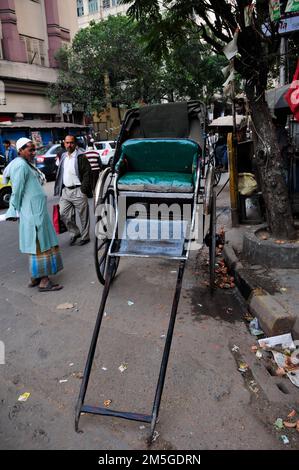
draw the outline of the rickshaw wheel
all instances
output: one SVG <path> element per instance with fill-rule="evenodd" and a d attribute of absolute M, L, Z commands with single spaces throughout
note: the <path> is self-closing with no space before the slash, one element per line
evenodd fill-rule
<path fill-rule="evenodd" d="M 214 188 L 212 192 L 211 204 L 210 223 L 209 232 L 210 236 L 209 251 L 209 264 L 210 284 L 210 290 L 212 294 L 214 292 L 215 284 L 215 275 L 216 253 L 216 192 Z"/>
<path fill-rule="evenodd" d="M 114 192 L 112 189 L 108 189 L 102 198 L 98 202 L 96 210 L 96 223 L 95 236 L 94 253 L 95 267 L 98 279 L 101 284 L 105 284 L 107 260 L 108 256 L 108 252 L 112 237 L 115 224 L 115 203 Z M 114 262 L 114 266 L 112 274 L 112 279 L 115 277 L 119 263 L 119 257 L 115 257 Z"/>
<path fill-rule="evenodd" d="M 209 215 L 211 212 L 212 201 L 214 182 L 215 182 L 215 178 L 214 173 L 215 175 L 215 169 L 213 166 L 209 166 L 207 170 L 205 181 L 205 188 L 203 206 L 203 211 L 204 215 Z"/>

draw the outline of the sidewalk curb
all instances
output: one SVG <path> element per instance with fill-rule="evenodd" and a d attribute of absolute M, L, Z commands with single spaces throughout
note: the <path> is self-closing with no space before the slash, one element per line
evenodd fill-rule
<path fill-rule="evenodd" d="M 296 318 L 277 301 L 274 295 L 269 294 L 267 291 L 260 289 L 258 285 L 253 282 L 249 277 L 241 262 L 238 259 L 232 245 L 227 241 L 224 246 L 223 253 L 224 259 L 235 278 L 235 282 L 240 292 L 247 302 L 249 311 L 255 316 L 257 317 L 263 330 L 267 336 L 272 336 L 292 332 Z"/>
<path fill-rule="evenodd" d="M 226 242 L 224 246 L 223 253 L 224 258 L 227 265 L 229 269 L 235 278 L 235 282 L 245 300 L 248 300 L 251 294 L 256 287 L 248 277 L 242 264 L 238 259 L 232 246 L 229 242 Z"/>

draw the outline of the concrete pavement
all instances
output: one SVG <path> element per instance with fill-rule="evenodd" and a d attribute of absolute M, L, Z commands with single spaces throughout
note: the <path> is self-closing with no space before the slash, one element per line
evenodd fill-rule
<path fill-rule="evenodd" d="M 60 236 L 65 268 L 56 279 L 66 287 L 61 291 L 54 293 L 40 293 L 35 289 L 27 289 L 28 274 L 27 257 L 19 254 L 17 224 L 1 223 L 0 292 L 0 339 L 6 346 L 6 365 L 0 365 L 0 449 L 90 449 L 105 450 L 146 449 L 147 426 L 140 423 L 97 416 L 83 416 L 79 424 L 84 434 L 76 434 L 74 430 L 74 409 L 99 304 L 102 288 L 96 279 L 91 245 L 69 247 L 67 233 Z M 207 286 L 208 276 L 207 250 L 192 253 L 186 270 L 157 428 L 159 435 L 152 449 L 299 449 L 297 431 L 277 431 L 273 424 L 278 417 L 285 417 L 294 408 L 298 409 L 298 390 L 286 380 L 281 387 L 281 379 L 271 376 L 265 366 L 250 350 L 256 339 L 251 336 L 244 318 L 247 308 L 237 289 L 217 290 L 212 299 Z M 104 400 L 112 400 L 111 408 L 147 413 L 151 411 L 174 287 L 177 265 L 161 261 L 132 259 L 121 262 L 108 302 L 86 400 L 90 404 L 102 406 Z M 219 225 L 230 226 L 227 193 L 224 191 L 218 205 Z M 74 304 L 71 310 L 57 310 L 57 306 L 66 302 Z M 22 404 L 17 398 L 26 391 L 30 393 L 29 399 Z M 281 434 L 288 434 L 290 443 L 285 446 L 281 440 Z M 238 370 L 243 361 L 249 366 L 244 374 Z M 121 374 L 118 368 L 123 363 L 128 364 L 127 370 Z M 47 184 L 48 195 L 52 194 L 52 184 Z M 54 201 L 49 197 L 49 208 Z"/>
<path fill-rule="evenodd" d="M 224 256 L 230 268 L 235 276 L 236 282 L 241 293 L 248 302 L 249 309 L 260 321 L 261 325 L 267 336 L 272 336 L 284 333 L 292 333 L 293 339 L 299 339 L 299 269 L 291 268 L 286 269 L 270 268 L 264 264 L 251 264 L 244 258 L 243 247 L 244 233 L 252 233 L 257 230 L 257 226 L 251 226 L 241 225 L 240 227 L 228 230 L 226 233 L 226 243 L 224 249 Z"/>

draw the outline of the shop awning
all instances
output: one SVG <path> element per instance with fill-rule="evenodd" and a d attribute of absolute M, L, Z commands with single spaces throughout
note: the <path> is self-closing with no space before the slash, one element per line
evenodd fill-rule
<path fill-rule="evenodd" d="M 39 129 L 69 129 L 73 128 L 80 129 L 85 129 L 89 126 L 85 126 L 78 124 L 63 122 L 57 122 L 38 120 L 22 120 L 24 121 L 12 122 L 8 121 L 4 122 L 0 122 L 0 127 L 7 129 L 18 129 L 22 128 Z"/>

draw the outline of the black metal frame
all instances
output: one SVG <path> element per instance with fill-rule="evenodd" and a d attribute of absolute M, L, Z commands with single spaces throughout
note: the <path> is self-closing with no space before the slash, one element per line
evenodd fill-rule
<path fill-rule="evenodd" d="M 158 380 L 151 414 L 147 415 L 133 412 L 120 411 L 89 405 L 84 403 L 90 376 L 100 330 L 105 307 L 108 296 L 111 283 L 115 274 L 115 270 L 118 256 L 136 256 L 136 254 L 121 252 L 117 241 L 118 219 L 118 201 L 117 176 L 115 173 L 115 164 L 119 157 L 121 145 L 129 136 L 130 128 L 128 124 L 131 117 L 137 111 L 129 111 L 127 119 L 122 128 L 116 151 L 112 169 L 112 174 L 114 174 L 114 191 L 116 206 L 116 223 L 111 243 L 107 255 L 107 260 L 105 272 L 102 280 L 105 281 L 100 305 L 87 359 L 83 375 L 82 382 L 76 407 L 75 420 L 75 428 L 78 433 L 79 429 L 79 421 L 82 413 L 116 417 L 131 420 L 145 422 L 151 424 L 150 433 L 150 442 L 152 441 L 159 412 L 173 335 L 174 328 L 180 296 L 185 266 L 188 255 L 189 249 L 184 248 L 178 255 L 168 256 L 162 256 L 156 253 L 156 257 L 164 257 L 179 262 L 179 267 L 175 290 L 164 349 L 160 367 L 160 371 Z M 185 199 L 192 204 L 192 210 L 191 233 L 195 222 L 196 209 L 200 188 L 200 180 L 202 169 L 198 163 L 197 170 L 197 179 L 194 193 L 185 195 L 181 194 L 180 197 Z M 103 176 L 96 190 L 96 203 L 103 198 L 105 182 L 109 175 L 107 171 Z M 142 198 L 153 198 L 156 196 L 164 198 L 169 201 L 174 196 L 171 194 L 145 194 L 139 193 L 135 195 Z M 215 204 L 215 190 L 213 191 L 214 178 L 212 173 L 210 189 L 211 193 L 207 207 L 211 201 Z M 215 238 L 215 212 L 213 217 L 211 217 L 210 226 Z M 144 252 L 140 256 L 149 257 Z M 130 197 L 134 196 L 131 192 Z M 111 178 L 109 184 L 111 184 Z"/>
<path fill-rule="evenodd" d="M 115 257 L 108 255 L 108 261 L 107 274 L 104 288 L 91 343 L 84 372 L 82 382 L 76 407 L 75 422 L 75 430 L 79 433 L 79 422 L 81 413 L 102 415 L 149 423 L 151 424 L 150 443 L 153 439 L 154 433 L 159 411 L 169 357 L 180 295 L 186 260 L 180 262 L 175 291 L 165 344 L 163 354 L 151 415 L 147 415 L 131 412 L 112 410 L 106 408 L 93 406 L 84 404 L 85 397 L 89 381 L 92 366 L 105 307 L 112 279 L 112 275 L 114 270 Z"/>

